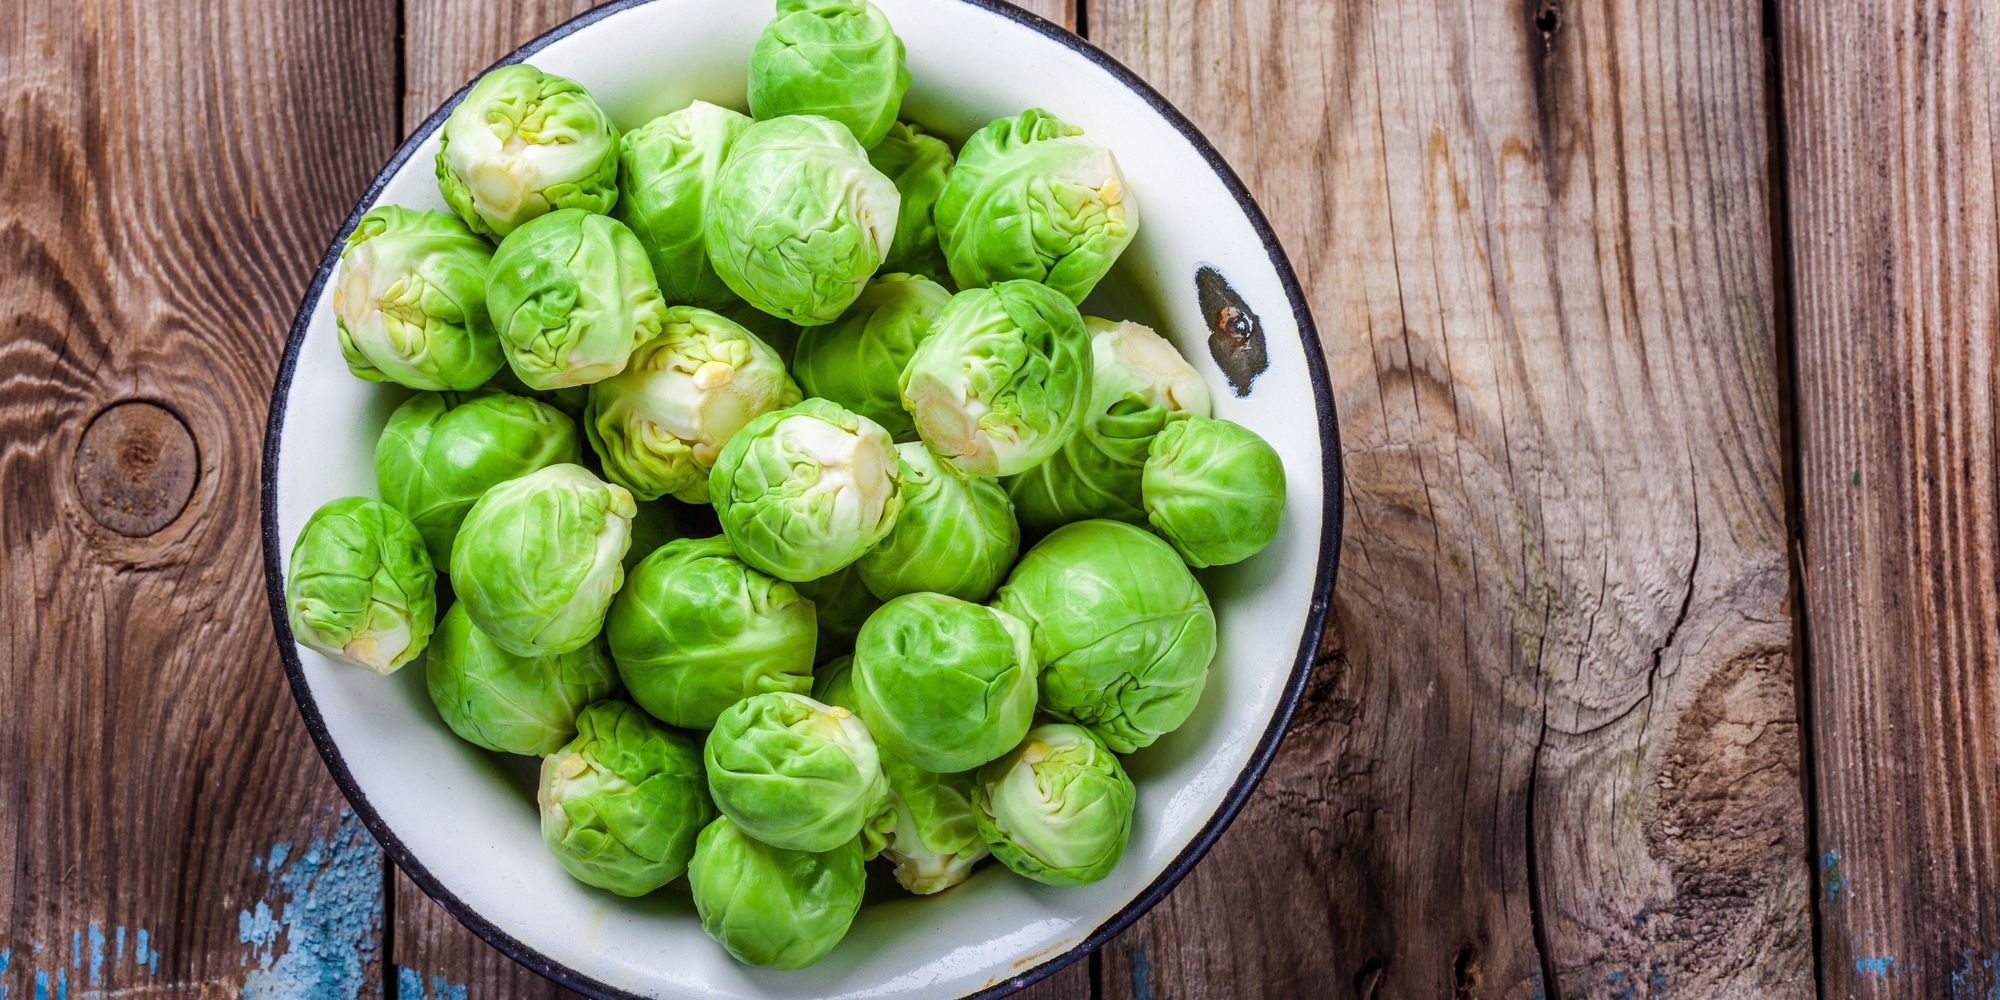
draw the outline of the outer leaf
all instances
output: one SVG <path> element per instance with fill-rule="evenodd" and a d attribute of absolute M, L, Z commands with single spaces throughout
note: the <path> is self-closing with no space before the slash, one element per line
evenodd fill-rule
<path fill-rule="evenodd" d="M 577 649 L 597 636 L 612 598 L 623 583 L 622 561 L 629 543 L 629 526 L 636 504 L 624 488 L 604 483 L 578 465 L 555 465 L 493 487 L 471 508 L 454 543 L 451 574 L 454 589 L 475 624 L 502 649 L 519 655 L 552 655 Z"/>
<path fill-rule="evenodd" d="M 385 675 L 392 673 L 424 651 L 436 619 L 435 573 L 418 532 L 400 512 L 379 501 L 357 496 L 331 501 L 315 512 L 298 535 L 287 568 L 287 605 L 290 626 L 296 639 L 310 648 Z"/>
<path fill-rule="evenodd" d="M 810 688 L 816 630 L 813 604 L 801 598 L 792 585 L 753 569 L 736 557 L 725 538 L 684 538 L 665 544 L 638 564 L 611 606 L 605 630 L 613 657 L 634 700 L 656 717 L 685 728 L 708 729 L 725 709 L 743 698 L 766 692 L 805 692 Z"/>
<path fill-rule="evenodd" d="M 910 81 L 904 47 L 879 9 L 864 0 L 779 0 L 776 16 L 766 27 L 751 53 L 748 100 L 753 113 L 759 120 L 791 115 L 819 115 L 844 124 L 864 148 L 876 145 L 893 124 Z"/>
<path fill-rule="evenodd" d="M 803 326 L 824 325 L 840 317 L 882 263 L 898 224 L 899 198 L 894 184 L 868 163 L 865 153 L 845 126 L 825 118 L 801 115 L 756 122 L 737 138 L 714 186 L 703 235 L 712 266 L 732 291 L 757 308 Z"/>
<path fill-rule="evenodd" d="M 332 301 L 341 349 L 352 373 L 367 381 L 392 381 L 413 389 L 473 389 L 488 380 L 505 362 L 484 303 L 492 247 L 455 218 L 444 213 L 380 206 L 364 215 L 346 241 L 334 281 Z"/>
<path fill-rule="evenodd" d="M 1114 754 L 1086 728 L 1060 723 L 1035 727 L 1015 751 L 981 769 L 973 789 L 974 816 L 987 845 L 1001 862 L 1019 875 L 1050 885 L 1068 888 L 1101 880 L 1114 868 L 1126 849 L 1137 791 Z"/>
<path fill-rule="evenodd" d="M 1145 530 L 1119 522 L 1092 519 L 1060 527 L 1027 552 L 998 592 L 994 605 L 1032 625 L 1036 658 L 1041 665 L 1040 694 L 1042 708 L 1057 717 L 1085 725 L 1113 749 L 1124 754 L 1149 745 L 1184 722 L 1201 698 L 1217 643 L 1214 614 L 1204 593 L 1172 548 Z"/>
<path fill-rule="evenodd" d="M 617 198 L 618 136 L 608 117 L 581 84 L 523 63 L 500 67 L 485 75 L 450 114 L 441 130 L 436 170 L 440 191 L 455 213 L 475 231 L 498 241 L 529 221 L 555 209 L 575 208 L 598 213 L 609 212 Z"/>
<path fill-rule="evenodd" d="M 703 929 L 741 963 L 785 970 L 804 968 L 825 956 L 844 937 L 860 907 L 866 882 L 860 841 L 850 841 L 830 851 L 816 854 L 772 847 L 754 839 L 723 816 L 701 832 L 689 871 L 690 886 Z"/>
<path fill-rule="evenodd" d="M 1034 108 L 1015 117 L 993 121 L 966 142 L 935 205 L 935 219 L 952 276 L 961 288 L 981 287 L 1013 278 L 1044 282 L 1079 305 L 1132 241 L 1138 226 L 1137 205 L 1111 151 L 1084 138 L 1081 130 Z"/>
<path fill-rule="evenodd" d="M 695 853 L 697 835 L 716 814 L 706 790 L 699 753 L 691 738 L 655 724 L 631 704 L 606 700 L 587 707 L 577 718 L 577 738 L 543 760 L 538 793 L 543 841 L 567 871 L 582 882 L 625 896 L 640 896 L 652 892 L 686 871 Z"/>

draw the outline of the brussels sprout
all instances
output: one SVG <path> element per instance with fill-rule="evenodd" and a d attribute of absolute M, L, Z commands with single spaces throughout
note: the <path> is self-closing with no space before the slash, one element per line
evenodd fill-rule
<path fill-rule="evenodd" d="M 891 127 L 883 139 L 869 150 L 870 162 L 896 185 L 901 199 L 896 232 L 883 266 L 885 271 L 919 274 L 936 279 L 949 274 L 934 218 L 934 207 L 954 161 L 950 148 L 944 141 L 928 134 L 918 125 L 899 123 Z"/>
<path fill-rule="evenodd" d="M 440 191 L 455 213 L 476 232 L 499 240 L 529 221 L 555 209 L 575 208 L 599 213 L 608 212 L 617 199 L 618 135 L 609 119 L 582 84 L 520 63 L 495 69 L 478 81 L 450 114 L 441 130 L 436 170 Z"/>
<path fill-rule="evenodd" d="M 743 698 L 766 692 L 806 692 L 810 689 L 815 642 L 815 609 L 789 584 L 745 566 L 722 537 L 680 539 L 665 544 L 640 562 L 610 608 L 605 629 L 611 652 L 632 699 L 651 714 L 676 726 L 709 729 L 724 710 Z"/>
<path fill-rule="evenodd" d="M 894 123 L 909 82 L 904 46 L 880 11 L 865 0 L 777 0 L 777 16 L 769 22 L 753 48 L 750 62 L 748 104 L 759 120 L 802 114 L 822 116 L 846 126 L 863 147 L 875 146 Z"/>
<path fill-rule="evenodd" d="M 861 905 L 866 881 L 861 844 L 855 839 L 823 853 L 793 851 L 767 845 L 746 834 L 725 816 L 701 831 L 689 871 L 690 888 L 704 931 L 741 963 L 784 970 L 804 968 L 826 955 L 844 937 Z"/>
<path fill-rule="evenodd" d="M 1116 865 L 1127 847 L 1137 790 L 1114 754 L 1089 731 L 1080 726 L 1059 723 L 1037 726 L 1013 752 L 980 769 L 973 790 L 974 815 L 985 842 L 995 857 L 1017 874 L 1048 885 L 1066 887 L 1101 881 Z"/>
<path fill-rule="evenodd" d="M 853 662 L 853 685 L 858 711 L 879 743 L 890 753 L 931 771 L 946 773 L 970 770 L 1007 752 L 1028 730 L 1037 703 L 1036 667 L 1028 626 L 1009 613 L 937 594 L 911 594 L 888 602 L 867 621 L 858 637 Z"/>
<path fill-rule="evenodd" d="M 854 564 L 828 575 L 796 585 L 800 594 L 813 602 L 818 622 L 818 640 L 815 661 L 821 663 L 852 653 L 855 638 L 866 620 L 882 603 L 864 584 Z"/>
<path fill-rule="evenodd" d="M 1110 150 L 1082 137 L 1082 131 L 1037 108 L 992 122 L 965 142 L 934 208 L 935 221 L 953 279 L 964 289 L 1024 278 L 1044 283 L 1080 304 L 1133 239 L 1138 224 L 1137 205 Z"/>
<path fill-rule="evenodd" d="M 721 812 L 746 833 L 770 845 L 791 850 L 815 852 L 831 850 L 858 837 L 869 822 L 881 816 L 886 824 L 887 786 L 880 767 L 878 750 L 866 726 L 849 709 L 825 705 L 804 694 L 774 691 L 741 700 L 720 715 L 705 742 L 704 757 L 711 794 Z"/>
<path fill-rule="evenodd" d="M 549 754 L 564 745 L 576 733 L 575 718 L 585 706 L 613 695 L 618 683 L 615 668 L 600 642 L 591 642 L 574 651 L 545 657 L 523 657 L 501 650 L 474 626 L 462 605 L 454 605 L 440 620 L 426 659 L 427 690 L 441 717 L 456 734 L 474 744 L 493 751 L 531 755 Z"/>
<path fill-rule="evenodd" d="M 1042 707 L 1057 717 L 1087 726 L 1116 752 L 1127 753 L 1149 745 L 1184 722 L 1199 701 L 1217 645 L 1215 620 L 1208 598 L 1172 548 L 1145 530 L 1120 522 L 1090 519 L 1058 528 L 1026 553 L 1000 589 L 994 605 L 1032 625 Z"/>
<path fill-rule="evenodd" d="M 496 250 L 488 288 L 488 305 L 513 372 L 530 388 L 545 390 L 593 383 L 623 371 L 635 347 L 660 333 L 667 313 L 644 250 L 634 235 L 618 220 L 574 208 L 546 214 L 512 232 Z"/>
<path fill-rule="evenodd" d="M 895 185 L 868 163 L 865 153 L 844 126 L 819 116 L 791 116 L 756 122 L 739 135 L 713 186 L 705 222 L 704 244 L 715 270 L 734 293 L 758 308 L 803 326 L 825 325 L 842 315 L 881 264 L 897 226 L 899 201 Z"/>
<path fill-rule="evenodd" d="M 928 772 L 890 756 L 883 757 L 883 769 L 889 783 L 894 816 L 883 853 L 894 863 L 894 877 L 906 890 L 919 895 L 934 894 L 966 880 L 977 862 L 990 853 L 978 827 L 972 805 L 973 773 L 940 774 Z"/>
<path fill-rule="evenodd" d="M 1007 488 L 1023 525 L 1042 533 L 1067 522 L 1093 518 L 1110 518 L 1136 523 L 1142 522 L 1140 479 L 1149 444 L 1162 427 L 1189 414 L 1205 417 L 1210 413 L 1210 397 L 1199 376 L 1169 342 L 1141 324 L 1085 318 L 1085 325 L 1092 335 L 1092 392 L 1080 427 L 1059 452 L 1048 461 L 1008 481 Z"/>
<path fill-rule="evenodd" d="M 1005 281 L 991 287 L 961 291 L 947 304 L 899 377 L 901 399 L 925 445 L 960 472 L 977 476 L 1008 476 L 1025 472 L 1057 452 L 1079 426 L 1092 384 L 1091 347 L 1080 315 L 1069 301 L 1045 286 L 1029 281 Z"/>
<path fill-rule="evenodd" d="M 884 600 L 926 591 L 975 602 L 986 600 L 1011 569 L 1019 550 L 1020 534 L 1012 502 L 995 479 L 967 479 L 943 464 L 920 443 L 907 443 L 897 447 L 903 486 L 903 508 L 889 534 L 855 563 L 862 581 L 875 596 Z"/>
<path fill-rule="evenodd" d="M 591 385 L 584 427 L 604 467 L 606 478 L 631 490 L 639 500 L 654 500 L 666 494 L 690 503 L 708 502 L 708 474 L 723 444 L 756 415 L 800 402 L 801 394 L 776 352 L 739 325 L 707 309 L 683 306 L 666 309 L 661 333 L 634 350 L 624 371 Z"/>
<path fill-rule="evenodd" d="M 829 401 L 812 397 L 792 407 L 759 415 L 728 441 L 711 473 L 711 498 L 725 534 L 739 556 L 748 564 L 787 581 L 812 581 L 849 565 L 890 530 L 901 506 L 901 484 L 891 439 L 880 426 Z"/>
<path fill-rule="evenodd" d="M 691 738 L 658 725 L 633 706 L 621 701 L 603 701 L 586 707 L 576 718 L 578 734 L 568 745 L 543 759 L 538 793 L 543 841 L 562 865 L 577 880 L 625 896 L 643 896 L 680 876 L 697 852 L 696 837 L 716 814 L 707 792 L 698 749 Z"/>
<path fill-rule="evenodd" d="M 421 390 L 472 389 L 487 381 L 504 364 L 501 347 L 484 304 L 492 246 L 450 215 L 383 205 L 364 214 L 346 241 L 334 281 L 332 300 L 340 346 L 351 373 L 368 381 L 388 381 Z"/>
<path fill-rule="evenodd" d="M 1259 435 L 1228 420 L 1199 418 L 1178 423 L 1161 432 L 1151 444 L 1143 471 L 1144 510 L 1151 525 L 1195 568 L 1236 563 L 1262 550 L 1276 537 L 1285 497 L 1284 471 L 1278 453 Z"/>
<path fill-rule="evenodd" d="M 424 651 L 436 620 L 435 571 L 425 551 L 424 539 L 404 515 L 391 506 L 369 498 L 347 497 L 324 504 L 308 520 L 295 541 L 287 569 L 287 608 L 290 627 L 297 641 L 315 650 L 387 676 Z"/>
<path fill-rule="evenodd" d="M 920 275 L 890 274 L 874 278 L 840 320 L 801 339 L 793 356 L 793 372 L 809 395 L 830 399 L 882 425 L 898 441 L 914 440 L 916 428 L 903 408 L 897 379 L 951 296 L 943 287 Z"/>
<path fill-rule="evenodd" d="M 409 517 L 424 539 L 433 565 L 448 569 L 454 538 L 473 503 L 494 485 L 555 464 L 576 463 L 581 455 L 574 421 L 551 406 L 490 389 L 468 394 L 418 394 L 393 411 L 375 447 L 374 462 L 379 496 Z"/>
<path fill-rule="evenodd" d="M 697 100 L 685 108 L 660 116 L 621 137 L 619 150 L 620 198 L 612 214 L 632 230 L 646 250 L 666 302 L 716 308 L 735 299 L 710 265 L 703 244 L 703 219 L 714 181 L 732 141 L 752 119 L 732 110 Z"/>
<path fill-rule="evenodd" d="M 629 523 L 636 511 L 632 496 L 622 487 L 604 483 L 582 467 L 561 463 L 494 486 L 476 502 L 464 520 L 453 546 L 451 573 L 453 587 L 474 623 L 502 650 L 523 656 L 545 656 L 572 651 L 591 641 L 599 632 L 608 606 L 623 582 L 622 560 L 629 544 Z"/>

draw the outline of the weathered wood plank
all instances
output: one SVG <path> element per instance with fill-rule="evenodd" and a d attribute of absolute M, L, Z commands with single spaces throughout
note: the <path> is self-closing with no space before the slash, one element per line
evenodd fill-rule
<path fill-rule="evenodd" d="M 1793 2 L 1780 4 L 1795 326 L 1800 497 L 1804 508 L 1803 571 L 1815 751 L 1824 995 L 1836 997 L 1989 996 L 2000 990 L 2000 694 L 2000 425 L 1996 186 L 1996 108 L 2000 108 L 2000 6 L 1978 3 Z"/>
<path fill-rule="evenodd" d="M 344 808 L 299 723 L 272 643 L 256 527 L 260 446 L 272 376 L 305 281 L 358 191 L 393 146 L 394 8 L 388 0 L 233 0 L 204 4 L 102 4 L 23 0 L 0 6 L 0 486 L 0 591 L 9 598 L 0 629 L 0 931 L 0 995 L 28 998 L 107 990 L 136 995 L 357 995 L 377 992 L 383 896 L 380 853 Z"/>
<path fill-rule="evenodd" d="M 1542 3 L 1091 0 L 1089 34 L 1187 109 L 1259 193 L 1313 296 L 1345 434 L 1349 520 L 1334 632 L 1294 731 L 1255 801 L 1190 880 L 1104 958 L 1108 997 L 1540 995 L 1807 996 L 1814 988 L 1788 608 L 1758 5 L 1586 0 Z"/>

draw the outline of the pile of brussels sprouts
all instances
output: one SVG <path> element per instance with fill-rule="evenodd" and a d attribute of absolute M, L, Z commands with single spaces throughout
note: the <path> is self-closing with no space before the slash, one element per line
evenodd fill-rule
<path fill-rule="evenodd" d="M 1285 487 L 1277 453 L 1251 431 L 1212 416 L 1204 382 L 1167 340 L 1135 323 L 1083 317 L 1078 308 L 1134 237 L 1136 206 L 1111 152 L 1041 109 L 991 122 L 959 149 L 897 117 L 908 79 L 901 41 L 865 0 L 784 0 L 750 55 L 749 116 L 700 101 L 621 133 L 580 83 L 517 64 L 486 74 L 445 122 L 435 170 L 451 214 L 385 206 L 366 213 L 345 244 L 330 298 L 352 374 L 417 390 L 390 417 L 374 453 L 380 499 L 338 498 L 310 517 L 291 552 L 287 593 L 291 630 L 304 645 L 386 675 L 421 656 L 437 712 L 458 736 L 494 752 L 542 756 L 538 800 L 545 845 L 575 879 L 628 897 L 650 893 L 685 873 L 704 928 L 741 962 L 786 969 L 814 963 L 842 938 L 863 900 L 864 862 L 881 856 L 909 892 L 932 894 L 962 881 L 987 854 L 1020 876 L 1061 887 L 1103 879 L 1126 850 L 1136 793 L 1117 755 L 1139 752 L 1186 721 L 1201 696 L 1218 639 L 1211 605 L 1191 568 L 1239 562 L 1274 539 Z"/>

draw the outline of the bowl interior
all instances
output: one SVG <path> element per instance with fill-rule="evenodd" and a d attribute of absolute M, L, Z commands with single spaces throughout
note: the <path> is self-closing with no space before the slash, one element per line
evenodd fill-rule
<path fill-rule="evenodd" d="M 386 680 L 295 646 L 297 692 L 338 777 L 391 851 L 419 880 L 505 949 L 577 986 L 651 996 L 758 997 L 958 996 L 1003 983 L 1070 952 L 1161 880 L 1179 876 L 1183 859 L 1239 783 L 1294 681 L 1321 578 L 1326 487 L 1322 435 L 1331 433 L 1316 357 L 1309 357 L 1273 253 L 1203 152 L 1112 70 L 1003 11 L 968 2 L 877 0 L 907 44 L 912 83 L 904 115 L 956 140 L 993 118 L 1042 105 L 1116 150 L 1143 213 L 1137 240 L 1084 312 L 1147 322 L 1171 339 L 1210 382 L 1217 414 L 1254 428 L 1280 450 L 1288 475 L 1288 507 L 1277 543 L 1245 564 L 1199 574 L 1218 611 L 1220 649 L 1202 706 L 1182 729 L 1125 761 L 1140 791 L 1132 842 L 1123 863 L 1102 883 L 1069 891 L 1042 887 L 988 863 L 968 882 L 934 898 L 874 891 L 848 938 L 829 957 L 802 973 L 774 973 L 739 966 L 702 934 L 682 882 L 641 902 L 624 900 L 573 882 L 544 852 L 539 839 L 530 759 L 505 760 L 460 742 L 436 719 L 417 664 Z M 769 14 L 768 4 L 656 0 L 616 10 L 530 46 L 529 62 L 585 82 L 623 128 L 698 99 L 744 108 L 746 55 Z M 314 288 L 272 425 L 277 463 L 272 497 L 277 555 L 286 560 L 300 527 L 318 505 L 345 494 L 374 494 L 372 451 L 377 433 L 404 393 L 355 379 L 343 367 L 322 275 Z M 1209 351 L 1192 275 L 1204 264 L 1220 271 L 1263 322 L 1270 364 L 1245 398 L 1231 392 Z M 427 122 L 361 209 L 384 203 L 445 210 L 433 177 L 437 119 Z"/>

